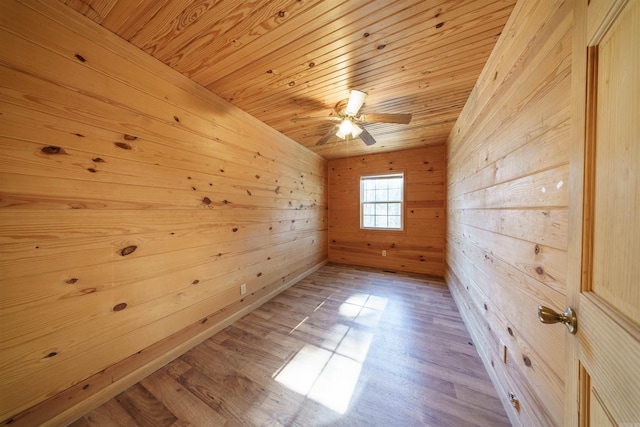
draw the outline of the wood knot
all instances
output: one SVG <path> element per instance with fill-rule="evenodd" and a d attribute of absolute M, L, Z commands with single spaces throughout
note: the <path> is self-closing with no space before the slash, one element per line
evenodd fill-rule
<path fill-rule="evenodd" d="M 46 146 L 41 149 L 42 153 L 50 155 L 67 154 L 61 147 L 55 146 Z"/>
<path fill-rule="evenodd" d="M 288 85 L 291 87 L 295 86 L 295 81 L 290 81 Z"/>
<path fill-rule="evenodd" d="M 262 275 L 262 274 L 260 271 L 258 274 L 257 272 L 257 277 L 261 277 Z"/>
<path fill-rule="evenodd" d="M 510 336 L 514 336 L 514 335 L 513 331 L 511 327 L 508 327 L 507 330 Z"/>
<path fill-rule="evenodd" d="M 124 139 L 128 141 L 134 141 L 138 139 L 138 138 L 139 137 L 128 134 L 124 134 Z"/>
<path fill-rule="evenodd" d="M 386 46 L 385 44 L 380 44 L 382 45 L 378 45 L 377 49 L 379 50 L 383 50 Z"/>
<path fill-rule="evenodd" d="M 136 245 L 131 245 L 124 248 L 120 251 L 121 256 L 126 256 L 131 254 L 136 251 L 137 247 Z"/>
<path fill-rule="evenodd" d="M 197 285 L 200 281 L 197 279 L 193 281 L 192 284 L 193 285 Z"/>
<path fill-rule="evenodd" d="M 537 244 L 536 243 L 534 250 L 534 251 L 536 255 L 540 253 L 540 246 Z"/>
<path fill-rule="evenodd" d="M 131 150 L 132 148 L 130 144 L 121 142 L 115 142 L 114 144 L 119 148 L 126 150 Z"/>
<path fill-rule="evenodd" d="M 210 205 L 212 203 L 211 199 L 207 197 L 203 197 L 202 202 L 207 205 Z"/>
<path fill-rule="evenodd" d="M 369 38 L 370 34 L 369 32 L 365 32 L 363 35 L 363 37 L 367 38 L 368 36 Z"/>
<path fill-rule="evenodd" d="M 277 186 L 274 191 L 276 194 L 280 194 L 280 186 Z"/>
<path fill-rule="evenodd" d="M 75 55 L 74 55 L 76 59 L 77 59 L 81 62 L 86 62 L 86 59 L 81 55 L 76 53 Z"/>
<path fill-rule="evenodd" d="M 484 310 L 488 310 L 488 307 L 486 303 L 484 305 L 483 303 Z"/>
<path fill-rule="evenodd" d="M 267 70 L 266 72 L 267 74 L 271 74 L 274 72 L 271 70 Z"/>
<path fill-rule="evenodd" d="M 72 278 L 65 281 L 68 284 L 73 284 L 77 283 L 79 279 L 77 278 Z"/>
<path fill-rule="evenodd" d="M 102 158 L 98 157 L 94 158 L 91 160 L 96 163 L 103 163 L 105 162 Z"/>
<path fill-rule="evenodd" d="M 315 62 L 311 62 L 307 65 L 311 68 L 312 68 L 316 65 Z"/>
<path fill-rule="evenodd" d="M 178 116 L 174 116 L 173 118 L 175 122 L 176 121 L 178 124 L 180 121 L 180 120 Z"/>
<path fill-rule="evenodd" d="M 96 173 L 98 171 L 94 168 L 87 168 L 88 171 L 92 173 Z"/>
<path fill-rule="evenodd" d="M 532 363 L 531 359 L 528 356 L 524 355 L 523 356 L 523 361 L 524 363 L 527 367 L 531 367 Z"/>
<path fill-rule="evenodd" d="M 279 11 L 278 14 L 279 17 L 281 18 L 285 17 L 285 12 L 283 11 Z"/>
<path fill-rule="evenodd" d="M 544 270 L 541 266 L 537 266 L 535 270 L 537 274 L 542 275 L 544 274 Z"/>
<path fill-rule="evenodd" d="M 51 352 L 44 357 L 45 358 L 50 358 L 54 357 L 59 353 L 55 352 Z"/>
<path fill-rule="evenodd" d="M 88 389 L 90 386 L 89 384 L 85 384 L 82 388 L 84 390 Z"/>
<path fill-rule="evenodd" d="M 127 306 L 127 304 L 123 302 L 118 304 L 113 307 L 113 311 L 116 312 L 124 310 Z"/>
<path fill-rule="evenodd" d="M 436 24 L 435 28 L 438 29 L 443 27 L 444 26 L 444 22 L 439 22 L 441 23 Z"/>
<path fill-rule="evenodd" d="M 248 190 L 246 190 L 247 194 L 250 196 L 253 194 Z"/>
<path fill-rule="evenodd" d="M 233 233 L 234 231 L 234 233 L 238 231 L 238 227 L 234 227 L 232 230 Z"/>
<path fill-rule="evenodd" d="M 256 179 L 260 179 L 260 175 L 256 174 L 255 177 Z"/>

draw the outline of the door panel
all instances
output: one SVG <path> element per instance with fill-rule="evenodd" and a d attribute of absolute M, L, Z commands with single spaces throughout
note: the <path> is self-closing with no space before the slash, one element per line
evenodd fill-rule
<path fill-rule="evenodd" d="M 640 2 L 634 0 L 616 20 L 597 47 L 597 54 L 592 60 L 597 60 L 596 75 L 596 113 L 595 122 L 596 142 L 593 247 L 593 271 L 591 290 L 637 324 L 640 323 L 640 264 L 638 256 L 640 252 L 640 211 L 638 204 L 640 189 L 640 177 L 637 170 L 640 157 L 640 113 L 638 98 L 640 91 L 640 58 L 639 27 L 632 22 L 639 22 Z"/>
<path fill-rule="evenodd" d="M 582 371 L 575 389 L 580 390 L 580 426 L 640 426 L 640 0 L 618 1 L 591 0 L 585 8 L 583 0 L 577 0 L 576 13 L 576 32 L 585 31 L 586 45 L 582 46 L 582 55 L 587 55 L 584 80 L 586 91 L 583 121 L 578 117 L 576 123 L 584 123 L 584 184 L 582 238 L 582 255 L 569 262 L 581 262 L 581 279 L 575 280 L 577 287 L 578 334 L 573 343 Z M 567 410 L 575 410 L 571 404 Z"/>

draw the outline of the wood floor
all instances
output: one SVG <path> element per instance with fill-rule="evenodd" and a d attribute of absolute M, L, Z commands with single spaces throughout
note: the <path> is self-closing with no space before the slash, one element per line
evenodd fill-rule
<path fill-rule="evenodd" d="M 445 285 L 440 281 L 425 277 L 364 268 L 329 264 L 226 329 L 72 424 L 72 426 L 282 426 L 508 426 L 509 422 Z"/>

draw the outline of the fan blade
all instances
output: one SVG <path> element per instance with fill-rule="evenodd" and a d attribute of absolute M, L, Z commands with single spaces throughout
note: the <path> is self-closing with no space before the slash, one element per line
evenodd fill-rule
<path fill-rule="evenodd" d="M 349 116 L 355 116 L 358 112 L 364 103 L 367 96 L 367 94 L 363 92 L 356 90 L 352 90 L 345 110 L 345 114 Z"/>
<path fill-rule="evenodd" d="M 316 144 L 316 146 L 320 146 L 325 144 L 331 137 L 335 135 L 336 132 L 340 125 L 336 125 L 319 140 Z"/>
<path fill-rule="evenodd" d="M 408 124 L 411 122 L 412 116 L 411 114 L 377 114 L 373 113 L 371 114 L 361 115 L 358 119 L 359 121 L 367 123 L 387 123 Z"/>
<path fill-rule="evenodd" d="M 324 117 L 295 117 L 290 120 L 294 123 L 310 121 L 332 121 L 336 122 L 342 120 L 338 117 L 332 116 L 328 116 Z"/>
<path fill-rule="evenodd" d="M 376 141 L 370 133 L 365 129 L 364 128 L 362 132 L 359 136 L 367 146 L 370 146 L 376 143 Z"/>

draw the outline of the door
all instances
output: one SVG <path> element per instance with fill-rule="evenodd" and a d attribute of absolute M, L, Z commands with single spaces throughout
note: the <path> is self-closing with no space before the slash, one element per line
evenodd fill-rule
<path fill-rule="evenodd" d="M 575 32 L 573 60 L 575 111 L 571 175 L 573 194 L 570 203 L 571 226 L 568 301 L 576 308 L 578 325 L 576 335 L 568 334 L 567 425 L 640 427 L 640 0 L 575 0 Z"/>

